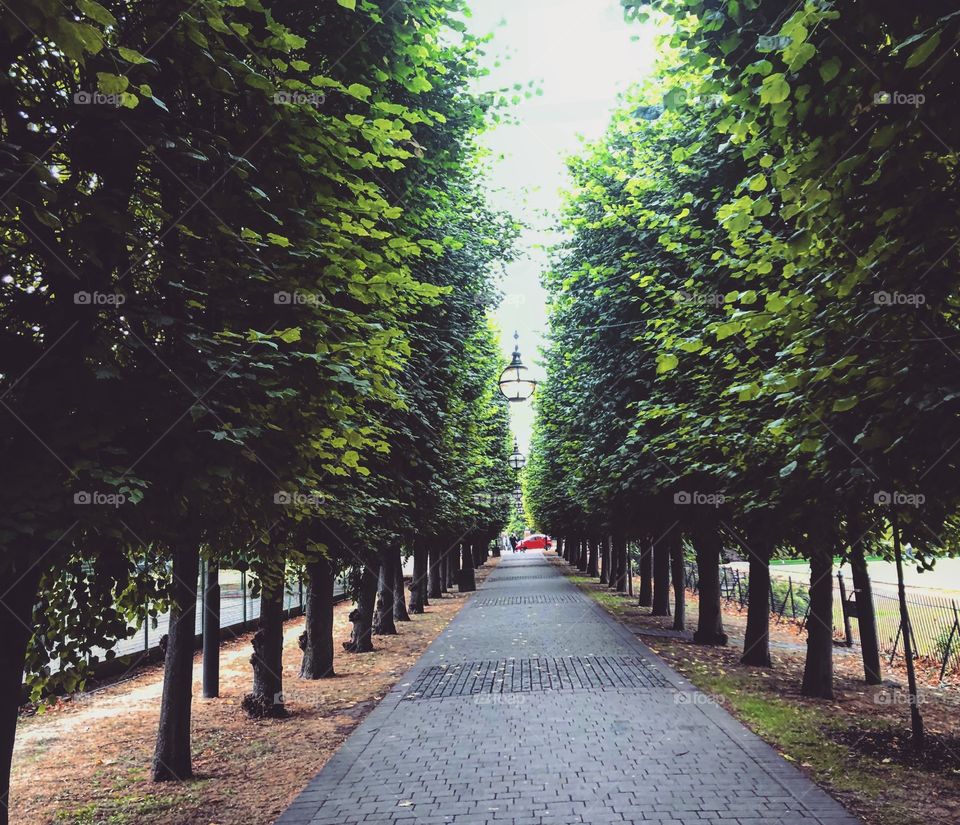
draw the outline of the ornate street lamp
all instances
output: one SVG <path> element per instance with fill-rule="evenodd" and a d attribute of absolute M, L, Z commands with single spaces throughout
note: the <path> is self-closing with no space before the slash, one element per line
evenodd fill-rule
<path fill-rule="evenodd" d="M 503 370 L 498 381 L 500 391 L 510 402 L 522 402 L 528 399 L 535 391 L 537 382 L 528 377 L 528 369 L 522 362 L 518 344 L 519 334 L 515 331 L 514 338 L 516 342 L 510 365 Z"/>
<path fill-rule="evenodd" d="M 526 463 L 526 457 L 519 451 L 516 438 L 515 437 L 513 451 L 508 460 L 510 467 L 516 471 L 522 470 Z"/>

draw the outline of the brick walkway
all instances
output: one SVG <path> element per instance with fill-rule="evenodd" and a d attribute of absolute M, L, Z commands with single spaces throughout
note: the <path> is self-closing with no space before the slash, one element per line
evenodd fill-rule
<path fill-rule="evenodd" d="M 545 825 L 629 823 L 759 825 L 814 823 L 855 825 L 858 821 L 718 706 L 707 699 L 576 588 L 538 552 L 506 556 L 454 620 L 279 819 L 277 825 L 352 825 L 396 822 L 402 825 Z"/>

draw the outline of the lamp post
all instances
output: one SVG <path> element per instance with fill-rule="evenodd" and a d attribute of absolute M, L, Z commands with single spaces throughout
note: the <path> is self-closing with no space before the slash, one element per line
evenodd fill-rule
<path fill-rule="evenodd" d="M 510 467 L 516 471 L 522 470 L 526 463 L 526 457 L 519 451 L 517 442 L 515 437 L 513 451 L 508 460 Z"/>
<path fill-rule="evenodd" d="M 515 330 L 514 337 L 516 342 L 511 362 L 501 373 L 498 383 L 500 391 L 510 402 L 522 402 L 528 399 L 535 391 L 537 382 L 528 376 L 528 369 L 522 362 L 518 344 L 519 336 Z"/>

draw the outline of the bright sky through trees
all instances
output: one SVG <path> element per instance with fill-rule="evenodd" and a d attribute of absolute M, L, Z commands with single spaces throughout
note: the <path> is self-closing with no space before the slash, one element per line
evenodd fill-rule
<path fill-rule="evenodd" d="M 483 140 L 495 155 L 491 183 L 496 190 L 493 204 L 512 211 L 530 227 L 521 235 L 519 259 L 509 267 L 503 286 L 505 297 L 495 317 L 502 331 L 503 352 L 512 352 L 514 329 L 519 330 L 525 363 L 535 368 L 534 357 L 546 327 L 545 295 L 538 282 L 546 261 L 544 250 L 560 200 L 558 191 L 568 184 L 563 157 L 577 150 L 580 135 L 591 140 L 602 136 L 618 93 L 649 74 L 655 58 L 653 26 L 625 24 L 619 0 L 481 0 L 474 4 L 471 29 L 477 33 L 494 31 L 494 40 L 488 49 L 487 63 L 491 73 L 483 85 L 488 88 L 508 87 L 534 80 L 543 93 L 525 100 L 512 109 L 518 124 L 506 124 L 490 131 Z M 533 413 L 531 404 L 512 405 L 513 428 L 523 450 L 527 450 Z"/>

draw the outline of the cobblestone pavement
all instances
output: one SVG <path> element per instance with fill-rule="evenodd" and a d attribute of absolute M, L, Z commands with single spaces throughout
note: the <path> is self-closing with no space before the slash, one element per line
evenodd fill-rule
<path fill-rule="evenodd" d="M 694 688 L 572 584 L 539 552 L 506 555 L 453 621 L 278 820 L 278 825 L 352 825 L 395 822 L 401 825 L 545 825 L 635 823 L 670 825 L 792 825 L 800 823 L 851 825 L 860 822 L 727 713 Z"/>

